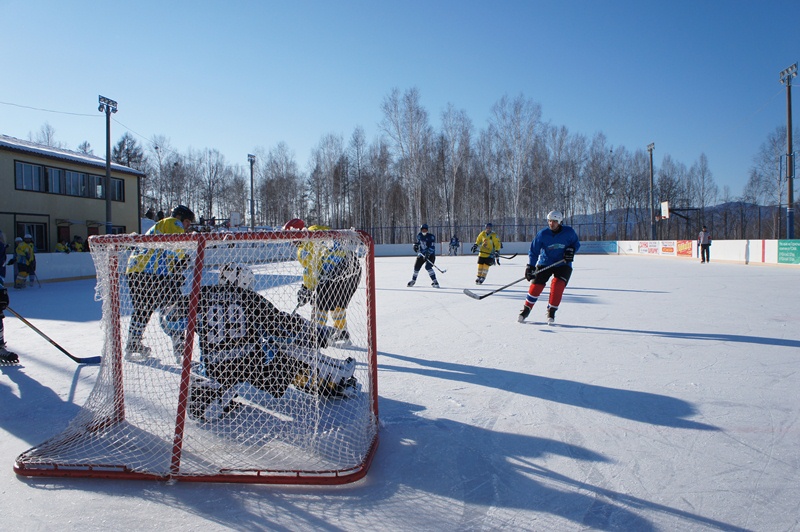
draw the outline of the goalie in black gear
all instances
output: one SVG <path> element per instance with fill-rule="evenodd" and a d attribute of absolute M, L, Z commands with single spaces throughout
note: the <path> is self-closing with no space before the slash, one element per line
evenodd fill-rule
<path fill-rule="evenodd" d="M 335 331 L 332 327 L 320 327 L 299 316 L 282 311 L 253 289 L 256 275 L 248 268 L 233 263 L 222 266 L 219 273 L 219 284 L 201 287 L 196 322 L 196 327 L 205 379 L 200 377 L 193 383 L 189 404 L 189 416 L 204 420 L 206 407 L 239 383 L 248 383 L 276 398 L 282 397 L 290 383 L 309 393 L 325 397 L 349 395 L 358 390 L 354 376 L 355 362 L 352 358 L 342 361 L 319 353 L 319 349 L 328 345 Z M 172 337 L 176 358 L 180 362 L 183 353 L 189 303 L 189 296 L 184 297 L 164 312 L 161 321 L 162 328 Z"/>

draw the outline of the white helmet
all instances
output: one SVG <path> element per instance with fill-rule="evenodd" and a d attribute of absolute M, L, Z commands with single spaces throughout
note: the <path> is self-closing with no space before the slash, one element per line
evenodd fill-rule
<path fill-rule="evenodd" d="M 558 222 L 560 225 L 563 220 L 563 215 L 560 211 L 556 210 L 553 210 L 547 214 L 547 219 L 548 221 L 552 220 Z"/>
<path fill-rule="evenodd" d="M 242 288 L 248 288 L 255 283 L 255 274 L 249 267 L 240 265 L 235 263 L 227 263 L 220 268 L 219 277 L 219 284 L 229 284 L 234 286 L 238 286 Z"/>

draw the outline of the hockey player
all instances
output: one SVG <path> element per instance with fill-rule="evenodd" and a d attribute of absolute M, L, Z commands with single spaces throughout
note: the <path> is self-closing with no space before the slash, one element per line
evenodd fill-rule
<path fill-rule="evenodd" d="M 454 235 L 451 239 L 449 245 L 449 255 L 454 256 L 458 255 L 458 251 L 460 246 L 460 242 L 457 236 Z"/>
<path fill-rule="evenodd" d="M 126 272 L 133 308 L 125 351 L 126 361 L 143 361 L 150 357 L 151 349 L 142 343 L 142 336 L 149 320 L 155 311 L 168 305 L 179 297 L 184 280 L 184 271 L 187 266 L 187 258 L 184 252 L 180 250 L 175 251 L 152 248 L 138 248 L 133 251 L 128 261 Z M 172 211 L 172 216 L 162 219 L 147 231 L 146 235 L 183 234 L 196 217 L 187 206 L 179 205 Z"/>
<path fill-rule="evenodd" d="M 484 283 L 490 267 L 496 263 L 502 245 L 498 236 L 493 230 L 492 223 L 487 223 L 484 230 L 477 236 L 475 244 L 471 248 L 472 253 L 479 252 L 477 277 L 475 283 L 480 285 Z"/>
<path fill-rule="evenodd" d="M 4 281 L 2 277 L 0 277 L 0 364 L 15 364 L 19 362 L 18 356 L 14 353 L 7 350 L 4 335 L 4 320 L 5 316 L 3 311 L 8 307 L 9 301 L 8 292 L 4 285 Z"/>
<path fill-rule="evenodd" d="M 533 306 L 537 301 L 551 275 L 553 276 L 550 289 L 547 311 L 547 324 L 553 324 L 556 311 L 559 307 L 563 294 L 571 276 L 574 254 L 580 249 L 580 243 L 577 235 L 572 227 L 562 225 L 563 217 L 561 212 L 554 210 L 547 214 L 548 227 L 539 231 L 532 242 L 529 253 L 529 257 L 525 272 L 525 278 L 531 282 L 523 308 L 517 320 L 522 324 L 529 315 Z M 539 272 L 543 268 L 564 260 L 564 264 Z"/>
<path fill-rule="evenodd" d="M 35 261 L 34 246 L 31 234 L 25 234 L 23 239 L 17 237 L 15 241 L 16 243 L 15 256 L 18 272 L 15 282 L 15 288 L 20 289 L 25 288 L 27 282 L 30 281 L 32 287 L 35 273 Z"/>
<path fill-rule="evenodd" d="M 421 268 L 424 265 L 432 282 L 431 285 L 435 288 L 439 288 L 439 284 L 437 280 L 433 266 L 436 259 L 435 250 L 436 240 L 435 235 L 429 232 L 429 228 L 427 224 L 422 224 L 416 238 L 416 242 L 413 245 L 413 249 L 417 254 L 411 281 L 406 285 L 410 287 L 414 286 Z"/>
<path fill-rule="evenodd" d="M 329 327 L 319 327 L 297 315 L 281 311 L 268 300 L 253 289 L 255 275 L 249 268 L 230 262 L 220 269 L 218 284 L 201 287 L 196 326 L 202 362 L 207 380 L 198 380 L 193 383 L 189 404 L 189 413 L 192 418 L 204 419 L 207 406 L 238 384 L 246 382 L 276 398 L 282 397 L 289 385 L 293 384 L 307 392 L 323 396 L 345 396 L 356 387 L 354 376 L 355 362 L 352 358 L 340 361 L 319 353 L 318 348 L 327 346 L 335 331 Z M 189 296 L 184 296 L 162 314 L 161 325 L 173 339 L 177 357 L 182 355 Z"/>
<path fill-rule="evenodd" d="M 352 250 L 344 249 L 338 241 L 324 243 L 309 240 L 300 244 L 297 251 L 297 259 L 303 267 L 303 283 L 298 293 L 298 307 L 308 303 L 312 304 L 312 319 L 322 326 L 326 324 L 329 312 L 336 332 L 335 340 L 346 344 L 350 344 L 350 336 L 347 330 L 347 308 L 360 282 L 362 271 L 358 258 Z M 329 227 L 321 225 L 314 225 L 308 228 L 309 231 L 328 231 Z"/>

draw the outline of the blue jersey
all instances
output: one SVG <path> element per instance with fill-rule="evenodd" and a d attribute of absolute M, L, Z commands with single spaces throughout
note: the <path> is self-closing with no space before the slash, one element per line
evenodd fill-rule
<path fill-rule="evenodd" d="M 429 258 L 435 256 L 436 236 L 429 232 L 425 233 L 419 232 L 417 236 L 417 243 L 419 247 L 419 253 L 422 253 L 424 256 Z"/>
<path fill-rule="evenodd" d="M 563 259 L 565 248 L 571 247 L 577 252 L 580 246 L 580 242 L 576 233 L 570 226 L 562 226 L 558 232 L 553 231 L 548 227 L 538 232 L 531 244 L 528 263 L 532 265 L 548 266 Z"/>

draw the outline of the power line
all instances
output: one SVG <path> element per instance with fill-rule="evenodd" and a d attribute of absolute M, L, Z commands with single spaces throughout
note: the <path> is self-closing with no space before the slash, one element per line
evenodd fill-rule
<path fill-rule="evenodd" d="M 7 102 L 0 101 L 0 104 L 5 105 L 21 108 L 51 113 L 78 116 L 97 118 L 97 115 L 93 114 L 77 113 L 47 109 L 24 105 Z"/>

